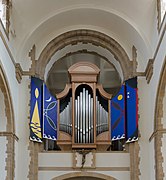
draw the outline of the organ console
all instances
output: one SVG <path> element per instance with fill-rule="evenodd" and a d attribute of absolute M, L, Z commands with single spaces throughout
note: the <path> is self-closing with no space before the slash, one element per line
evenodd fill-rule
<path fill-rule="evenodd" d="M 104 91 L 101 84 L 100 86 L 97 82 L 97 80 L 100 70 L 96 65 L 90 63 L 84 62 L 80 62 L 71 66 L 68 70 L 71 82 L 70 84 L 66 84 L 65 89 L 60 93 L 56 95 L 58 102 L 58 136 L 57 143 L 61 149 L 65 150 L 74 149 L 90 149 L 105 150 L 109 147 L 111 143 L 110 128 L 110 103 L 111 95 Z"/>

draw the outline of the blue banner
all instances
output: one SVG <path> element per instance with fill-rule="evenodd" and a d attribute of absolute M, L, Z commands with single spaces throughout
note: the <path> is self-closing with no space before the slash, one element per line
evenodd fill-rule
<path fill-rule="evenodd" d="M 43 83 L 42 80 L 39 79 L 34 77 L 31 77 L 31 88 L 30 105 L 30 140 L 40 142 L 42 142 L 42 87 Z"/>
<path fill-rule="evenodd" d="M 137 77 L 130 79 L 125 82 L 126 88 L 126 142 L 132 142 L 138 140 L 138 103 L 137 86 Z"/>
<path fill-rule="evenodd" d="M 113 140 L 117 140 L 125 138 L 125 88 L 123 84 L 120 90 L 115 97 L 111 99 L 111 139 Z"/>
<path fill-rule="evenodd" d="M 57 101 L 50 93 L 45 84 L 43 86 L 43 138 L 51 139 L 52 140 L 56 140 L 57 138 Z"/>

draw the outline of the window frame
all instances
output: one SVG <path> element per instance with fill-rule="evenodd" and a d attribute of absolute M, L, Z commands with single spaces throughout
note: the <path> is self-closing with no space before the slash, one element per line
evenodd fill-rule
<path fill-rule="evenodd" d="M 163 18 L 161 17 L 161 0 L 157 0 L 157 12 L 158 12 L 157 20 L 158 19 L 158 31 L 160 34 L 161 29 L 164 23 L 165 20 L 165 17 L 166 17 L 166 10 L 165 12 Z M 162 18 L 162 19 L 161 19 Z"/>
<path fill-rule="evenodd" d="M 9 34 L 10 20 L 10 16 L 11 4 L 11 0 L 3 0 L 6 2 L 2 3 L 3 5 L 4 7 L 5 5 L 5 12 L 6 10 L 5 15 L 5 26 L 2 19 L 0 16 L 0 23 L 8 39 L 9 39 Z"/>

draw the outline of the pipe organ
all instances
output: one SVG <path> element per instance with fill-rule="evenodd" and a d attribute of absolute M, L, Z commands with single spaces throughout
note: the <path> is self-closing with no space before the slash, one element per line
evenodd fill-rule
<path fill-rule="evenodd" d="M 111 95 L 105 92 L 101 85 L 97 84 L 97 77 L 100 71 L 98 67 L 93 64 L 84 62 L 80 62 L 75 64 L 70 67 L 68 71 L 71 79 L 71 83 L 66 85 L 65 89 L 60 93 L 56 95 L 58 102 L 58 135 L 57 144 L 64 150 L 85 148 L 83 149 L 92 149 L 105 150 L 109 147 L 111 143 L 110 136 L 110 103 Z"/>
<path fill-rule="evenodd" d="M 69 95 L 64 98 L 63 97 L 60 101 L 60 117 L 59 130 L 69 134 L 70 135 L 72 135 L 72 120 L 71 122 L 72 118 L 71 116 L 72 104 L 72 97 L 70 96 L 70 92 Z"/>
<path fill-rule="evenodd" d="M 90 87 L 88 91 L 88 86 L 84 85 L 81 85 L 76 91 L 74 106 L 75 106 L 75 143 L 94 143 L 94 138 L 93 129 L 94 125 L 93 118 L 93 96 Z"/>

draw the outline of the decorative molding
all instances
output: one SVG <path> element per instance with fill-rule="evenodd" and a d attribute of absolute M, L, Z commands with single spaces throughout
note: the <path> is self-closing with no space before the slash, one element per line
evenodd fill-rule
<path fill-rule="evenodd" d="M 132 55 L 133 69 L 133 77 L 136 76 L 137 68 L 138 64 L 137 59 L 137 50 L 134 45 L 132 48 Z"/>
<path fill-rule="evenodd" d="M 152 141 L 154 137 L 158 136 L 158 134 L 163 134 L 161 135 L 166 134 L 166 129 L 159 129 L 155 131 L 154 131 L 150 137 L 149 140 L 150 143 Z"/>
<path fill-rule="evenodd" d="M 151 141 L 153 138 L 154 136 L 154 140 L 155 156 L 155 167 L 156 179 L 160 180 L 164 179 L 163 159 L 162 147 L 162 143 L 163 133 L 165 133 L 165 129 L 163 129 L 162 119 L 163 115 L 163 100 L 165 95 L 166 81 L 166 56 L 165 58 L 162 69 L 161 71 L 159 84 L 157 93 L 156 98 L 156 103 L 154 119 L 154 132 L 151 136 L 149 140 Z"/>
<path fill-rule="evenodd" d="M 28 149 L 30 152 L 30 159 L 29 170 L 28 179 L 31 180 L 38 180 L 38 157 L 39 147 L 39 143 L 33 142 L 34 141 L 29 141 L 29 145 Z"/>
<path fill-rule="evenodd" d="M 145 74 L 148 85 L 152 77 L 153 73 L 153 69 L 154 59 L 149 59 L 145 72 Z"/>
<path fill-rule="evenodd" d="M 129 144 L 130 160 L 130 179 L 133 180 L 139 180 L 139 175 L 141 174 L 140 171 L 139 167 L 140 161 L 139 153 L 140 151 L 140 147 L 138 143 L 138 141 L 137 141 L 133 143 L 131 143 Z"/>
<path fill-rule="evenodd" d="M 130 167 L 103 167 L 89 168 L 85 168 L 87 167 L 83 168 L 83 170 L 98 171 L 130 171 Z M 79 168 L 65 167 L 38 167 L 38 170 L 41 171 L 79 171 L 80 169 L 81 168 L 77 169 Z"/>
<path fill-rule="evenodd" d="M 164 27 L 161 35 L 156 48 L 153 58 L 155 60 L 159 50 L 160 46 L 165 34 L 166 30 L 166 23 Z"/>
<path fill-rule="evenodd" d="M 12 132 L 0 132 L 0 136 L 12 137 L 13 138 L 17 141 L 19 140 L 18 136 L 15 136 L 17 135 Z"/>
<path fill-rule="evenodd" d="M 90 30 L 84 29 L 79 29 L 81 30 L 76 30 L 70 31 L 60 35 L 48 43 L 44 49 L 41 53 L 37 62 L 37 69 L 36 67 L 37 72 L 36 73 L 41 76 L 39 77 L 44 77 L 44 73 L 46 66 L 49 62 L 52 56 L 58 51 L 62 49 L 68 45 L 76 44 L 81 42 L 86 43 L 91 43 L 96 46 L 100 46 L 106 49 L 112 53 L 121 66 L 123 72 L 124 78 L 125 79 L 129 79 L 127 78 L 132 77 L 132 65 L 133 65 L 124 49 L 123 49 L 119 43 L 110 37 L 104 34 L 97 31 Z"/>
<path fill-rule="evenodd" d="M 31 60 L 32 61 L 31 66 L 29 70 L 30 71 L 23 71 L 21 65 L 19 63 L 15 63 L 15 68 L 16 78 L 19 84 L 20 82 L 21 84 L 22 76 L 35 76 L 36 74 L 36 69 L 35 71 L 36 67 L 36 62 L 35 57 L 36 51 L 36 47 L 34 44 L 33 46 L 29 53 L 29 56 Z"/>
<path fill-rule="evenodd" d="M 21 83 L 23 72 L 23 71 L 20 64 L 18 63 L 16 63 L 15 66 L 15 70 L 16 78 L 19 83 Z"/>
<path fill-rule="evenodd" d="M 148 63 L 146 67 L 145 72 L 136 72 L 136 76 L 141 76 L 146 77 L 147 83 L 149 83 L 152 77 L 153 73 L 153 69 L 154 59 L 149 59 Z"/>
<path fill-rule="evenodd" d="M 0 23 L 7 38 L 8 40 L 9 38 L 9 37 L 5 28 L 2 22 L 1 17 L 0 19 Z"/>
<path fill-rule="evenodd" d="M 6 147 L 7 145 L 7 149 L 6 151 L 7 157 L 5 161 L 6 161 L 6 168 L 4 168 L 8 171 L 7 172 L 6 180 L 14 180 L 15 172 L 14 174 L 15 164 L 15 144 L 14 137 L 10 136 L 7 136 L 7 142 L 8 140 Z"/>
<path fill-rule="evenodd" d="M 166 11 L 163 17 L 163 19 L 161 19 L 161 0 L 157 0 L 157 13 L 158 11 L 157 20 L 158 20 L 157 27 L 159 33 L 160 33 L 162 26 L 166 17 Z"/>
<path fill-rule="evenodd" d="M 5 28 L 3 23 L 2 22 L 3 29 L 4 29 L 7 36 L 7 38 L 9 38 L 9 34 L 10 20 L 10 11 L 12 6 L 12 2 L 9 0 L 2 0 L 2 5 L 4 10 L 3 13 L 3 20 L 0 21 L 4 21 L 6 27 Z"/>
<path fill-rule="evenodd" d="M 16 63 L 15 66 L 15 70 L 16 78 L 19 84 L 20 82 L 21 84 L 22 76 L 30 76 L 34 74 L 30 71 L 23 71 L 21 65 L 18 63 Z"/>
<path fill-rule="evenodd" d="M 14 66 L 16 65 L 14 64 L 16 64 L 13 56 L 9 48 L 9 46 L 8 46 L 4 36 L 3 35 L 1 31 L 0 32 L 0 36 L 2 40 L 9 55 Z"/>
<path fill-rule="evenodd" d="M 31 65 L 31 69 L 30 67 L 29 72 L 31 72 L 31 75 L 35 75 L 36 71 L 35 72 L 36 64 L 36 58 L 35 60 L 36 54 L 36 47 L 34 44 L 33 46 L 29 53 L 29 56 L 32 62 Z"/>
<path fill-rule="evenodd" d="M 77 177 L 86 177 L 84 178 L 88 177 L 91 177 L 99 179 L 112 180 L 118 180 L 110 176 L 94 172 L 80 171 L 82 172 L 73 172 L 62 175 L 59 176 L 52 179 L 53 180 L 60 180 L 71 179 Z"/>
<path fill-rule="evenodd" d="M 73 151 L 73 168 L 78 169 L 91 169 L 96 167 L 95 162 L 96 162 L 95 151 L 93 150 L 87 150 L 81 149 L 83 150 L 77 150 Z M 88 163 L 87 161 L 88 159 Z"/>

